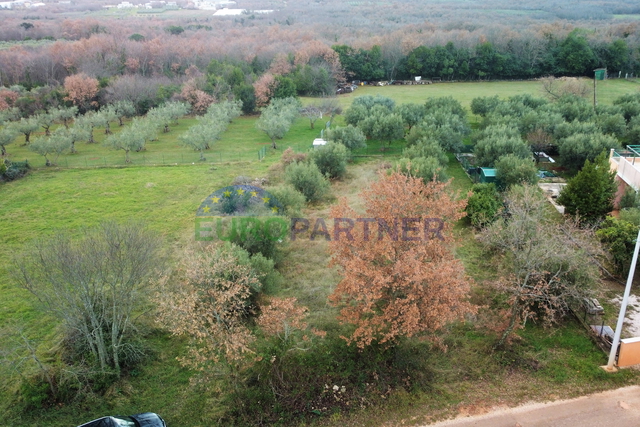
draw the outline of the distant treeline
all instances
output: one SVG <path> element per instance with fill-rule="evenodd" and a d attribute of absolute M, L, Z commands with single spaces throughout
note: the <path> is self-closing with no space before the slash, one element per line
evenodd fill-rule
<path fill-rule="evenodd" d="M 397 58 L 395 62 L 383 57 L 380 46 L 374 46 L 370 49 L 357 49 L 344 45 L 333 46 L 347 75 L 358 80 L 370 81 L 400 79 L 411 79 L 415 76 L 421 76 L 426 79 L 435 78 L 446 80 L 505 79 L 526 79 L 549 75 L 592 76 L 595 68 L 606 68 L 611 75 L 637 74 L 640 69 L 640 53 L 638 45 L 631 45 L 624 37 L 607 42 L 587 39 L 585 30 L 575 29 L 565 37 L 558 37 L 553 34 L 546 34 L 544 38 L 513 39 L 502 45 L 498 45 L 488 41 L 479 43 L 472 47 L 458 47 L 451 41 L 442 46 L 420 46 L 414 49 L 406 56 Z"/>

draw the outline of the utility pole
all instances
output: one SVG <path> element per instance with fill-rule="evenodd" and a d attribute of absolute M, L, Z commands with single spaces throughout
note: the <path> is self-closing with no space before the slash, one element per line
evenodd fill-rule
<path fill-rule="evenodd" d="M 601 367 L 607 372 L 616 372 L 617 370 L 614 366 L 617 351 L 619 343 L 629 297 L 637 262 L 640 249 L 640 232 L 639 230 L 636 242 L 632 260 L 629 272 L 625 290 L 618 318 L 607 366 Z"/>
<path fill-rule="evenodd" d="M 597 85 L 596 81 L 599 80 L 604 80 L 606 77 L 606 68 L 600 68 L 594 70 L 594 97 L 593 101 L 594 109 L 597 105 Z"/>

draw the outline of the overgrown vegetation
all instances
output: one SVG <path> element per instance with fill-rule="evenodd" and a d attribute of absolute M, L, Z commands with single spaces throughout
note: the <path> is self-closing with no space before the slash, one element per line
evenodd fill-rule
<path fill-rule="evenodd" d="M 574 243 L 594 244 L 588 235 L 543 213 L 523 216 L 526 230 L 508 230 L 519 213 L 516 192 L 529 192 L 530 207 L 547 207 L 534 190 L 520 190 L 523 173 L 512 179 L 503 217 L 500 212 L 504 195 L 487 185 L 473 187 L 467 215 L 484 236 L 506 233 L 516 240 L 509 248 L 492 244 L 511 240 L 485 238 L 492 251 L 486 251 L 463 221 L 457 223 L 455 233 L 465 237 L 456 243 L 447 235 L 460 259 L 440 250 L 437 224 L 429 223 L 430 239 L 427 246 L 403 239 L 423 234 L 412 227 L 418 223 L 396 224 L 397 241 L 393 241 L 394 218 L 449 217 L 446 232 L 451 231 L 472 185 L 451 153 L 469 134 L 465 110 L 457 101 L 445 97 L 394 111 L 402 118 L 409 145 L 401 155 L 413 162 L 428 161 L 455 179 L 450 185 L 400 174 L 383 172 L 396 161 L 407 142 L 370 140 L 370 146 L 400 148 L 375 152 L 374 157 L 349 166 L 347 148 L 339 148 L 339 156 L 323 147 L 309 155 L 287 149 L 279 163 L 272 150 L 262 163 L 223 164 L 173 168 L 129 168 L 85 171 L 41 171 L 1 188 L 9 203 L 0 209 L 5 218 L 15 217 L 14 206 L 48 208 L 42 228 L 50 228 L 64 217 L 72 230 L 106 215 L 122 220 L 134 214 L 150 218 L 150 230 L 163 233 L 173 242 L 175 269 L 155 285 L 162 314 L 152 326 L 148 318 L 138 326 L 143 333 L 133 345 L 144 344 L 148 358 L 123 370 L 119 381 L 100 378 L 85 382 L 82 391 L 76 385 L 57 388 L 69 392 L 49 401 L 50 383 L 71 384 L 60 361 L 54 361 L 30 336 L 51 342 L 50 327 L 30 313 L 32 329 L 10 334 L 12 346 L 29 365 L 29 381 L 23 381 L 20 390 L 3 385 L 2 394 L 31 403 L 11 409 L 10 417 L 75 423 L 80 409 L 92 405 L 97 412 L 128 411 L 134 401 L 160 413 L 171 423 L 181 422 L 186 414 L 199 414 L 183 423 L 236 425 L 322 423 L 357 424 L 364 416 L 380 419 L 409 416 L 415 403 L 429 402 L 429 414 L 439 413 L 481 395 L 477 387 L 497 389 L 496 394 L 512 404 L 540 396 L 535 387 L 568 396 L 593 387 L 596 378 L 603 389 L 633 381 L 634 373 L 604 378 L 595 367 L 604 359 L 585 334 L 565 317 L 568 302 L 586 292 L 582 285 L 593 282 L 592 268 L 573 261 L 589 262 Z M 283 244 L 249 233 L 258 240 L 241 239 L 232 244 L 192 245 L 183 231 L 192 229 L 193 212 L 200 200 L 214 188 L 226 187 L 233 176 L 268 176 L 271 195 L 280 201 L 289 217 L 304 213 L 319 238 Z M 430 316 L 420 308 L 434 308 L 433 293 L 417 295 L 419 308 L 403 297 L 428 278 L 429 283 L 454 283 L 457 294 L 437 306 L 452 322 L 422 321 L 413 329 L 414 319 Z M 343 301 L 364 297 L 360 274 L 366 272 L 385 289 L 376 305 L 384 321 L 343 311 L 338 323 L 338 311 Z M 335 240 L 336 225 L 330 220 L 318 225 L 323 216 L 360 218 L 365 214 L 387 220 L 381 241 L 372 223 L 368 242 L 364 242 L 364 228 L 353 228 L 355 242 L 348 240 L 348 223 L 337 224 L 342 240 Z M 38 220 L 26 218 L 12 226 L 5 224 L 3 256 L 19 247 Z M 548 103 L 533 96 L 507 100 L 509 110 L 529 114 Z M 536 255 L 530 281 L 523 279 L 524 269 L 513 269 L 519 250 L 528 245 Z M 295 123 L 295 136 L 284 135 L 282 146 L 295 146 L 295 138 L 313 139 L 308 120 Z M 250 138 L 253 122 L 229 128 L 243 137 L 220 139 L 220 150 Z M 6 284 L 9 308 L 24 310 L 24 295 Z M 319 157 L 324 166 L 348 171 L 329 183 L 315 164 Z M 533 118 L 519 120 L 515 136 L 533 146 L 528 138 Z M 329 265 L 328 243 L 344 258 L 339 271 Z M 442 276 L 428 268 L 418 271 L 417 265 L 428 266 L 437 260 L 446 263 Z M 362 187 L 383 190 L 379 198 L 357 196 Z M 328 192 L 347 198 L 330 211 Z M 56 411 L 37 409 L 56 401 L 70 402 Z M 338 295 L 333 300 L 337 307 L 328 307 L 326 297 L 335 289 Z M 411 335 L 426 335 L 438 345 L 415 340 Z M 499 114 L 486 112 L 486 130 Z M 525 301 L 521 289 L 533 289 L 534 298 Z M 38 360 L 53 368 L 38 374 Z M 520 325 L 519 338 L 504 346 L 513 333 Z M 16 366 L 5 345 L 2 356 Z M 530 159 L 517 160 L 524 168 L 535 163 Z M 450 197 L 450 186 L 463 191 L 456 197 Z M 94 182 L 102 183 L 100 194 L 95 194 Z M 170 126 L 174 143 L 179 128 Z M 375 185 L 376 168 L 383 173 Z M 478 307 L 477 317 L 466 315 Z M 383 108 L 388 101 L 373 100 Z M 439 189 L 433 197 L 426 188 Z M 472 284 L 464 271 L 478 280 Z M 460 304 L 462 294 L 471 304 Z M 17 414 L 28 405 L 31 412 Z M 403 293 L 392 292 L 404 284 Z M 352 346 L 341 337 L 352 337 Z M 509 164 L 513 158 L 496 159 Z"/>

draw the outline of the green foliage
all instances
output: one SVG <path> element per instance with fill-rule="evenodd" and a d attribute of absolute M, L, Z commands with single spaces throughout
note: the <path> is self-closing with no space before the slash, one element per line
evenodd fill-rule
<path fill-rule="evenodd" d="M 630 208 L 624 208 L 619 211 L 619 219 L 629 222 L 639 227 L 640 227 L 640 207 L 632 207 Z"/>
<path fill-rule="evenodd" d="M 459 151 L 462 146 L 463 137 L 468 131 L 467 125 L 460 126 L 461 122 L 458 117 L 449 113 L 442 113 L 437 116 L 431 115 L 425 116 L 422 122 L 412 128 L 405 138 L 409 146 L 415 144 L 419 141 L 428 139 L 437 141 L 440 146 L 446 151 Z"/>
<path fill-rule="evenodd" d="M 261 130 L 267 134 L 271 140 L 273 148 L 277 148 L 276 143 L 276 139 L 282 139 L 289 130 L 293 122 L 298 115 L 300 103 L 296 98 L 290 97 L 286 98 L 274 98 L 264 110 L 255 125 L 257 129 Z"/>
<path fill-rule="evenodd" d="M 401 116 L 405 125 L 411 130 L 412 127 L 416 125 L 424 118 L 426 112 L 425 107 L 419 104 L 410 103 L 400 104 L 401 105 L 396 106 L 394 111 Z"/>
<path fill-rule="evenodd" d="M 559 142 L 559 158 L 560 162 L 563 166 L 573 170 L 578 170 L 587 160 L 592 161 L 603 151 L 609 152 L 610 148 L 619 148 L 620 144 L 616 138 L 610 135 L 605 135 L 599 132 L 589 134 L 583 133 L 574 134 L 564 139 Z"/>
<path fill-rule="evenodd" d="M 632 118 L 629 122 L 627 131 L 625 136 L 628 141 L 634 144 L 640 142 L 640 111 L 638 116 Z"/>
<path fill-rule="evenodd" d="M 339 143 L 329 142 L 325 146 L 316 148 L 309 156 L 311 160 L 316 164 L 323 175 L 330 179 L 340 179 L 344 177 L 346 173 L 346 168 L 350 153 L 348 149 L 343 145 Z"/>
<path fill-rule="evenodd" d="M 403 158 L 398 161 L 398 170 L 405 175 L 421 178 L 425 183 L 431 181 L 435 180 L 439 182 L 446 182 L 448 179 L 445 168 L 436 157 L 418 157 L 411 159 Z"/>
<path fill-rule="evenodd" d="M 183 33 L 184 32 L 184 28 L 181 26 L 171 25 L 165 29 L 169 34 L 174 35 L 178 35 Z"/>
<path fill-rule="evenodd" d="M 237 86 L 233 89 L 233 93 L 236 99 L 240 100 L 242 103 L 242 112 L 245 114 L 250 114 L 254 112 L 256 107 L 255 88 L 250 84 L 242 84 Z"/>
<path fill-rule="evenodd" d="M 499 215 L 503 207 L 502 199 L 493 183 L 486 183 L 484 184 L 475 184 L 471 190 L 473 194 L 469 197 L 465 210 L 470 221 L 473 226 L 479 229 L 483 228 L 492 223 Z"/>
<path fill-rule="evenodd" d="M 474 98 L 471 102 L 470 106 L 472 113 L 478 115 L 482 117 L 486 117 L 489 113 L 493 111 L 497 105 L 501 102 L 498 96 L 497 95 L 490 97 L 482 97 Z"/>
<path fill-rule="evenodd" d="M 466 123 L 466 111 L 459 101 L 450 96 L 445 97 L 436 97 L 430 98 L 424 103 L 425 115 L 432 115 L 436 113 L 445 112 L 453 114 Z"/>
<path fill-rule="evenodd" d="M 313 347 L 290 348 L 278 342 L 265 342 L 259 351 L 261 360 L 248 370 L 247 387 L 235 390 L 227 405 L 229 409 L 227 425 L 233 420 L 242 425 L 253 425 L 258 418 L 267 425 L 290 425 L 317 420 L 319 416 L 337 416 L 341 413 L 347 413 L 353 406 L 362 405 L 365 399 L 369 402 L 378 402 L 396 390 L 427 391 L 433 377 L 427 366 L 427 355 L 434 353 L 432 347 L 426 343 L 406 342 L 391 348 L 374 347 L 361 350 L 353 345 L 349 347 L 341 337 L 346 332 L 332 324 L 324 339 L 315 341 Z"/>
<path fill-rule="evenodd" d="M 636 94 L 632 93 L 628 93 L 621 96 L 617 98 L 613 101 L 613 105 L 618 106 L 620 109 L 628 124 L 631 119 L 640 115 L 640 97 Z"/>
<path fill-rule="evenodd" d="M 53 164 L 55 165 L 57 160 L 60 155 L 70 150 L 72 145 L 71 138 L 68 131 L 63 128 L 59 128 L 49 136 L 43 136 L 36 139 L 29 145 L 29 149 L 45 157 L 47 167 Z M 53 155 L 53 161 L 48 157 Z"/>
<path fill-rule="evenodd" d="M 135 33 L 130 36 L 129 35 L 129 40 L 133 41 L 140 42 L 145 40 L 145 37 L 142 35 L 138 33 Z"/>
<path fill-rule="evenodd" d="M 501 189 L 507 189 L 514 185 L 531 184 L 536 184 L 538 181 L 537 169 L 532 159 L 523 159 L 512 154 L 508 154 L 498 158 L 494 165 L 496 169 L 496 177 Z"/>
<path fill-rule="evenodd" d="M 532 155 L 528 145 L 520 138 L 518 130 L 512 127 L 500 126 L 490 126 L 481 133 L 481 138 L 474 148 L 474 154 L 478 165 L 485 167 L 493 167 L 496 161 L 504 155 L 510 154 L 523 159 L 530 159 Z"/>
<path fill-rule="evenodd" d="M 346 111 L 344 115 L 345 122 L 349 125 L 353 126 L 357 126 L 362 121 L 369 115 L 369 111 L 364 105 L 352 104 Z"/>
<path fill-rule="evenodd" d="M 583 98 L 575 95 L 563 95 L 555 104 L 555 108 L 564 118 L 568 122 L 572 122 L 576 121 L 583 122 L 589 122 L 594 119 L 595 113 L 592 104 Z"/>
<path fill-rule="evenodd" d="M 537 110 L 532 110 L 523 114 L 523 115 L 519 117 L 518 123 L 518 127 L 522 135 L 526 136 L 532 132 L 541 131 L 551 135 L 555 132 L 556 127 L 565 122 L 560 114 L 552 111 L 546 111 L 542 109 Z"/>
<path fill-rule="evenodd" d="M 601 225 L 600 229 L 596 231 L 596 235 L 606 246 L 611 255 L 613 264 L 616 272 L 620 275 L 626 275 L 630 267 L 631 259 L 633 253 L 638 232 L 638 225 L 625 220 L 612 217 L 607 217 L 605 221 Z"/>
<path fill-rule="evenodd" d="M 575 177 L 570 180 L 557 199 L 559 204 L 565 206 L 565 213 L 578 216 L 580 220 L 589 223 L 595 222 L 602 218 L 613 209 L 613 201 L 617 188 L 615 181 L 615 174 L 610 171 L 607 152 L 603 152 L 592 161 L 587 160 L 582 169 Z"/>
<path fill-rule="evenodd" d="M 558 57 L 561 69 L 565 72 L 571 75 L 588 75 L 595 67 L 597 63 L 596 58 L 587 41 L 583 31 L 575 28 L 560 45 L 560 49 Z"/>
<path fill-rule="evenodd" d="M 6 146 L 13 143 L 19 132 L 9 125 L 5 125 L 0 128 L 0 157 L 4 157 L 6 154 Z"/>
<path fill-rule="evenodd" d="M 439 143 L 436 140 L 424 138 L 419 140 L 414 144 L 408 147 L 403 150 L 403 157 L 410 159 L 422 157 L 430 157 L 434 158 L 444 167 L 448 166 L 449 160 L 447 155 Z"/>
<path fill-rule="evenodd" d="M 292 77 L 298 94 L 302 96 L 326 96 L 335 93 L 335 82 L 328 67 L 321 65 L 313 66 L 308 64 L 297 68 Z"/>
<path fill-rule="evenodd" d="M 629 208 L 637 208 L 640 204 L 640 200 L 636 191 L 631 187 L 627 187 L 623 195 L 622 195 L 618 204 L 618 208 L 622 210 Z"/>
<path fill-rule="evenodd" d="M 370 123 L 371 134 L 370 135 L 373 139 L 377 139 L 390 145 L 392 141 L 400 139 L 404 136 L 404 128 L 402 118 L 397 114 L 393 113 L 391 114 L 376 116 L 369 116 L 364 122 L 363 127 L 368 123 Z"/>
<path fill-rule="evenodd" d="M 263 257 L 269 260 L 277 260 L 279 256 L 278 250 L 281 242 L 273 238 L 274 235 L 277 236 L 279 231 L 274 228 L 279 225 L 272 222 L 273 229 L 248 225 L 246 229 L 240 229 L 232 227 L 231 231 L 227 238 L 230 242 L 246 251 L 251 257 L 258 256 Z"/>
<path fill-rule="evenodd" d="M 28 173 L 30 166 L 27 161 L 21 162 L 16 162 L 5 159 L 0 159 L 0 168 L 4 168 L 4 172 L 0 173 L 0 177 L 6 181 L 12 181 L 22 177 Z"/>
<path fill-rule="evenodd" d="M 129 155 L 131 151 L 139 151 L 143 149 L 145 145 L 147 136 L 143 133 L 141 133 L 139 129 L 132 124 L 117 134 L 113 134 L 106 138 L 103 145 L 112 149 L 121 150 L 125 151 L 125 162 L 129 164 L 130 160 Z"/>
<path fill-rule="evenodd" d="M 607 134 L 620 138 L 624 137 L 627 130 L 626 122 L 622 114 L 600 114 L 596 116 L 596 122 L 598 126 L 601 130 L 603 134 Z"/>
<path fill-rule="evenodd" d="M 296 84 L 292 78 L 281 76 L 276 76 L 275 80 L 276 82 L 276 87 L 274 91 L 272 99 L 276 99 L 295 98 L 297 94 Z"/>
<path fill-rule="evenodd" d="M 304 206 L 306 201 L 305 196 L 292 186 L 287 184 L 269 188 L 266 190 L 283 206 L 284 210 L 283 214 L 289 217 L 298 217 L 302 214 L 301 210 Z"/>
<path fill-rule="evenodd" d="M 326 135 L 326 139 L 333 142 L 342 144 L 350 150 L 353 150 L 361 148 L 366 148 L 366 137 L 362 131 L 359 128 L 352 125 L 348 125 L 344 127 L 337 127 L 327 130 Z"/>
<path fill-rule="evenodd" d="M 354 99 L 351 106 L 354 107 L 363 106 L 366 110 L 370 110 L 376 106 L 381 106 L 385 108 L 388 112 L 392 112 L 395 106 L 395 101 L 391 98 L 379 95 L 374 96 L 368 95 L 363 96 L 359 96 Z"/>
<path fill-rule="evenodd" d="M 293 186 L 296 190 L 303 194 L 308 202 L 317 202 L 326 194 L 329 189 L 329 183 L 318 167 L 315 163 L 295 162 L 289 165 L 285 171 L 285 178 L 286 182 Z"/>

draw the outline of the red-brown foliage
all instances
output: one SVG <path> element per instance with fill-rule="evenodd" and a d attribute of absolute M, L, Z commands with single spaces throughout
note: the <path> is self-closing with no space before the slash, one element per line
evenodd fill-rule
<path fill-rule="evenodd" d="M 450 322 L 462 319 L 465 314 L 475 310 L 466 300 L 470 287 L 470 279 L 465 275 L 462 263 L 453 256 L 452 224 L 461 217 L 466 202 L 452 197 L 447 183 L 427 182 L 395 172 L 389 175 L 380 172 L 380 180 L 362 193 L 366 208 L 365 218 L 372 218 L 367 231 L 363 222 L 354 220 L 361 217 L 342 200 L 331 211 L 332 218 L 352 218 L 357 225 L 352 229 L 353 240 L 348 239 L 345 233 L 337 240 L 335 234 L 330 246 L 333 255 L 332 264 L 342 267 L 344 276 L 330 297 L 332 303 L 341 307 L 340 320 L 354 325 L 355 329 L 347 341 L 362 348 L 373 343 L 392 344 L 397 338 L 432 333 Z M 378 221 L 399 225 L 396 239 L 392 239 L 388 233 L 380 239 Z M 440 233 L 426 231 L 419 225 L 434 218 L 442 220 Z M 410 224 L 417 229 L 404 229 L 403 218 L 417 219 Z"/>
<path fill-rule="evenodd" d="M 95 103 L 94 99 L 98 93 L 99 87 L 99 83 L 97 79 L 89 77 L 82 73 L 66 77 L 64 83 L 64 87 L 67 94 L 64 100 L 68 100 L 80 108 L 86 109 L 91 104 Z"/>
<path fill-rule="evenodd" d="M 19 94 L 15 92 L 1 87 L 0 92 L 0 110 L 5 110 L 12 107 L 15 100 L 19 98 Z"/>

